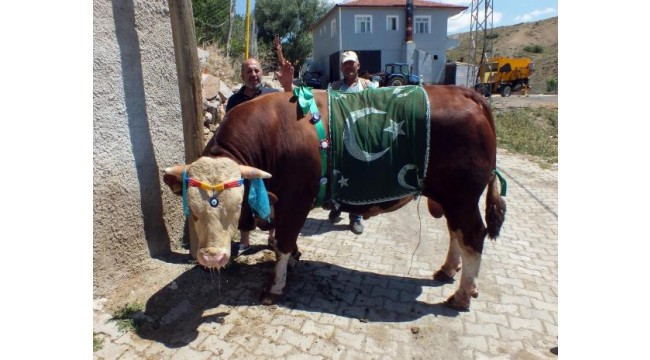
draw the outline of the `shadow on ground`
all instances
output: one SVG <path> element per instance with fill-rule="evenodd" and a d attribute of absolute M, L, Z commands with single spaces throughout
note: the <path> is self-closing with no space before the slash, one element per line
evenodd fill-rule
<path fill-rule="evenodd" d="M 334 231 L 350 231 L 350 228 L 348 216 L 344 213 L 343 218 L 338 218 L 334 224 L 327 219 L 320 219 L 308 217 L 305 222 L 300 232 L 300 236 L 309 236 L 318 235 Z"/>
<path fill-rule="evenodd" d="M 424 287 L 437 287 L 445 284 L 434 280 L 385 275 L 355 270 L 317 261 L 302 261 L 288 273 L 286 294 L 276 304 L 268 308 L 272 312 L 275 306 L 309 312 L 325 313 L 356 319 L 363 322 L 403 322 L 415 320 L 429 314 L 452 317 L 458 315 L 458 311 L 445 307 L 442 303 L 428 304 L 417 300 Z M 204 323 L 223 323 L 228 312 L 215 313 L 209 311 L 221 305 L 236 306 L 260 304 L 259 298 L 273 271 L 272 254 L 270 260 L 249 265 L 235 262 L 219 273 L 208 271 L 199 266 L 190 269 L 153 295 L 147 302 L 143 320 L 137 331 L 140 337 L 156 341 L 173 348 L 187 345 L 198 336 L 198 327 Z"/>

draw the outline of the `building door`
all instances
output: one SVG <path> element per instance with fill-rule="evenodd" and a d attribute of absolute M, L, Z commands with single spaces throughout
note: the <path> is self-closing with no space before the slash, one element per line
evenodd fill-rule
<path fill-rule="evenodd" d="M 363 50 L 361 51 L 356 51 L 359 57 L 360 66 L 359 75 L 363 76 L 367 74 L 373 74 L 378 73 L 382 71 L 381 64 L 381 50 Z"/>
<path fill-rule="evenodd" d="M 329 82 L 331 83 L 340 79 L 340 52 L 334 52 L 336 53 L 332 53 L 329 57 Z"/>

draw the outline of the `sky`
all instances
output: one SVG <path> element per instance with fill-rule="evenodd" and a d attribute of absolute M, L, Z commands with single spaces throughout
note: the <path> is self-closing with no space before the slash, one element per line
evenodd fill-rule
<path fill-rule="evenodd" d="M 558 0 L 498 0 L 492 1 L 493 13 L 493 27 L 506 26 L 526 22 L 532 22 L 558 16 Z M 470 30 L 470 20 L 471 0 L 443 0 L 439 2 L 456 5 L 461 5 L 468 6 L 468 9 L 456 16 L 449 19 L 448 26 L 448 33 L 453 34 L 467 32 Z M 247 0 L 236 0 L 236 12 L 239 14 L 245 14 Z M 255 4 L 255 0 L 250 0 L 250 11 L 252 12 Z M 341 3 L 341 0 L 336 0 L 332 3 Z"/>

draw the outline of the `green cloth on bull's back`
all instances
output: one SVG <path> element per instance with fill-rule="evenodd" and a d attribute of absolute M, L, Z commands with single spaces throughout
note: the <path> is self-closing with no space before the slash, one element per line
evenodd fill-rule
<path fill-rule="evenodd" d="M 357 93 L 351 93 L 328 90 L 328 96 L 332 166 L 329 183 L 332 200 L 353 205 L 363 205 L 398 199 L 421 192 L 428 159 L 430 116 L 429 101 L 426 93 L 421 86 L 400 86 L 365 90 Z"/>

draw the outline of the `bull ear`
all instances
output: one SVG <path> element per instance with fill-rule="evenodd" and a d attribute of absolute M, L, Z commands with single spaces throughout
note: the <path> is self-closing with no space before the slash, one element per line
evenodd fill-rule
<path fill-rule="evenodd" d="M 164 173 L 166 174 L 175 176 L 178 180 L 182 179 L 182 173 L 184 169 L 190 170 L 189 169 L 189 165 L 176 165 L 178 166 L 169 167 L 164 169 Z"/>
<path fill-rule="evenodd" d="M 247 179 L 260 178 L 265 179 L 270 178 L 273 176 L 272 175 L 266 172 L 256 168 L 244 165 L 239 165 L 241 174 L 242 177 Z"/>

